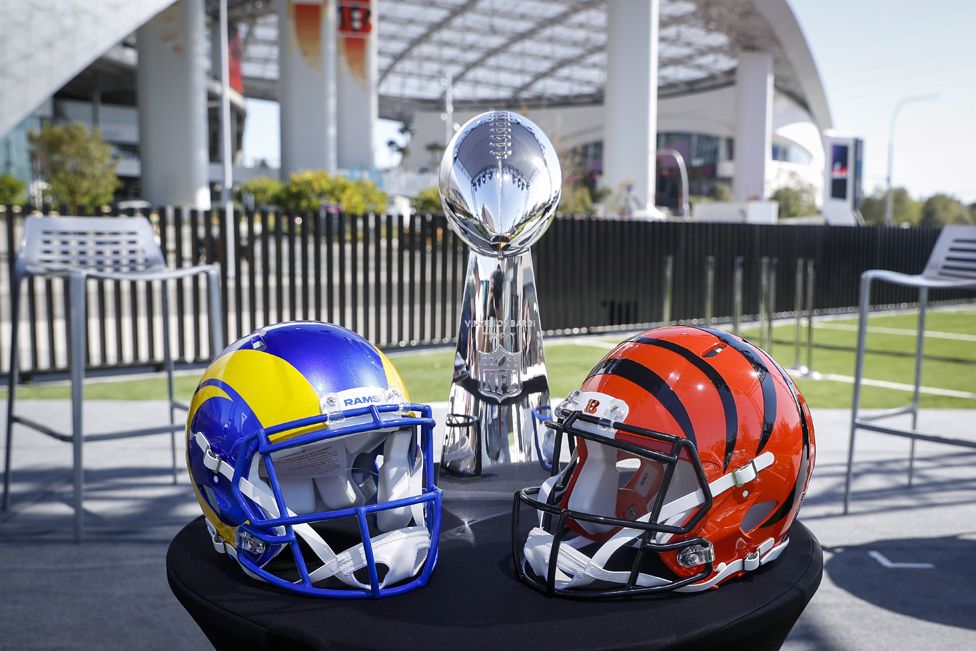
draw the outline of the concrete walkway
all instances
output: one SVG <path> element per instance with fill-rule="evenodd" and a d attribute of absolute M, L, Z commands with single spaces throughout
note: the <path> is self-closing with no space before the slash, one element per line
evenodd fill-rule
<path fill-rule="evenodd" d="M 209 649 L 209 643 L 169 591 L 163 559 L 169 541 L 182 525 L 199 514 L 181 466 L 179 484 L 172 485 L 168 435 L 89 445 L 86 449 L 88 540 L 80 546 L 72 542 L 71 516 L 70 447 L 21 428 L 15 436 L 13 510 L 0 516 L 0 648 Z M 815 410 L 819 461 L 801 517 L 823 544 L 826 564 L 824 582 L 787 642 L 785 649 L 976 649 L 976 511 L 976 455 L 960 449 L 920 444 L 914 489 L 904 486 L 908 441 L 863 432 L 859 438 L 854 500 L 850 517 L 840 516 L 849 413 L 842 410 Z M 166 409 L 162 402 L 88 402 L 86 417 L 92 432 L 165 421 Z M 976 411 L 931 410 L 921 420 L 931 430 L 951 433 L 972 432 Z M 68 426 L 68 404 L 60 401 L 24 401 L 19 408 L 26 416 L 53 418 L 59 426 Z"/>

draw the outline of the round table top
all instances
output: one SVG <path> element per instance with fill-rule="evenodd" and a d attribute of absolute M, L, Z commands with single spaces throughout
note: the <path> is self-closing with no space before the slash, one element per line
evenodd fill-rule
<path fill-rule="evenodd" d="M 510 510 L 514 491 L 544 478 L 537 465 L 494 467 L 487 476 L 463 480 L 442 476 L 438 484 L 446 490 L 439 560 L 428 586 L 403 595 L 379 600 L 333 600 L 300 596 L 279 590 L 246 576 L 234 560 L 214 552 L 201 516 L 187 525 L 172 541 L 167 556 L 167 573 L 172 590 L 217 648 L 244 643 L 246 647 L 333 648 L 441 648 L 455 645 L 464 649 L 533 648 L 716 648 L 748 644 L 753 648 L 778 648 L 821 582 L 823 560 L 819 542 L 801 523 L 795 523 L 790 533 L 791 543 L 777 561 L 717 589 L 696 594 L 644 597 L 606 601 L 585 601 L 550 598 L 515 580 L 510 549 Z"/>

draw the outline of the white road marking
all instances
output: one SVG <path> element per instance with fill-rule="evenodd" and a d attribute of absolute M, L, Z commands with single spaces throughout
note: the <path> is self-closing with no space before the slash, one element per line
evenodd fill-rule
<path fill-rule="evenodd" d="M 933 387 L 921 386 L 919 392 L 923 394 L 964 399 L 976 399 L 976 393 Z M 862 385 L 908 392 L 910 393 L 914 391 L 914 386 L 907 384 L 867 378 L 861 378 Z M 855 382 L 853 376 L 829 373 L 821 373 L 821 379 L 852 384 Z"/>
<path fill-rule="evenodd" d="M 976 342 L 976 335 L 938 331 L 926 330 L 925 337 L 955 341 L 968 342 Z M 917 331 L 912 329 L 888 327 L 882 326 L 868 326 L 867 331 L 871 333 L 898 335 L 916 337 Z M 817 328 L 854 332 L 858 332 L 858 326 L 853 324 L 833 323 L 818 322 L 814 327 Z"/>
<path fill-rule="evenodd" d="M 891 561 L 878 551 L 872 550 L 867 553 L 878 562 L 883 567 L 890 569 L 934 569 L 935 565 L 931 563 L 897 562 Z"/>

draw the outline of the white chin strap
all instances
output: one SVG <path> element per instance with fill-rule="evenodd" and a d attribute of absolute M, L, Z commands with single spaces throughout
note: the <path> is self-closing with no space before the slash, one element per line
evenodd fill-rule
<path fill-rule="evenodd" d="M 375 565 L 384 565 L 388 570 L 379 582 L 380 589 L 415 576 L 426 560 L 431 543 L 429 530 L 423 525 L 406 526 L 410 521 L 423 522 L 423 504 L 391 510 L 385 524 L 401 524 L 400 528 L 370 538 Z M 293 530 L 309 547 L 322 562 L 321 566 L 309 573 L 310 581 L 315 582 L 334 577 L 350 587 L 370 590 L 370 585 L 357 579 L 354 573 L 368 566 L 363 542 L 336 554 L 324 539 L 307 523 L 292 525 Z M 239 483 L 241 493 L 264 509 L 271 518 L 278 518 L 280 513 L 272 491 L 258 477 L 256 456 L 248 479 L 242 476 Z M 204 463 L 207 468 L 233 482 L 234 468 L 214 455 L 205 437 L 199 432 L 194 435 L 194 442 L 204 451 Z M 420 473 L 404 470 L 404 473 L 393 472 L 384 489 L 382 476 L 380 495 L 387 491 L 398 494 L 397 488 L 407 487 L 420 489 Z M 216 551 L 237 557 L 236 549 L 221 539 L 208 521 L 208 526 Z M 388 438 L 384 451 L 393 453 L 403 437 L 396 434 Z M 246 573 L 255 578 L 260 578 L 242 565 Z M 292 510 L 286 509 L 288 517 L 296 515 Z M 283 528 L 278 528 L 280 534 L 284 533 Z"/>
<path fill-rule="evenodd" d="M 590 539 L 580 536 L 560 542 L 556 565 L 555 584 L 556 589 L 581 588 L 596 582 L 628 584 L 630 571 L 610 571 L 604 567 L 616 551 L 637 541 L 647 531 L 634 528 L 623 528 L 613 535 L 590 557 L 578 549 L 593 543 Z M 677 588 L 679 592 L 696 592 L 710 588 L 741 571 L 751 571 L 776 559 L 789 543 L 788 538 L 778 545 L 771 538 L 764 541 L 751 553 L 730 563 L 721 563 L 715 567 L 713 575 L 704 581 Z M 547 577 L 554 537 L 539 526 L 530 531 L 524 547 L 525 561 L 538 577 Z M 754 480 L 760 472 L 773 464 L 774 455 L 767 451 L 750 463 L 719 478 L 709 484 L 710 494 L 714 497 L 734 487 L 742 486 Z M 676 526 L 704 501 L 704 493 L 700 489 L 672 501 L 662 507 L 657 523 Z M 641 587 L 669 586 L 674 581 L 644 573 L 638 573 L 635 584 Z M 545 502 L 559 475 L 545 481 L 540 489 L 539 500 Z M 672 534 L 656 533 L 654 542 L 667 542 Z M 637 519 L 638 522 L 649 522 L 649 513 Z"/>

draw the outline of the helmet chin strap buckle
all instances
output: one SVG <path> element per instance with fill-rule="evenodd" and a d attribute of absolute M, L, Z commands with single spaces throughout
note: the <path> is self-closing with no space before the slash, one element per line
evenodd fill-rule
<path fill-rule="evenodd" d="M 212 448 L 205 437 L 202 432 L 197 432 L 194 436 L 194 440 L 203 453 L 203 458 L 204 466 L 215 474 L 214 481 L 216 481 L 218 475 L 223 475 L 229 479 L 233 476 L 233 468 L 214 453 Z"/>
<path fill-rule="evenodd" d="M 757 477 L 759 470 L 754 459 L 747 464 L 735 470 L 731 473 L 735 487 L 739 488 L 752 481 Z"/>
<path fill-rule="evenodd" d="M 677 555 L 677 560 L 680 565 L 685 568 L 690 568 L 699 566 L 714 562 L 715 558 L 714 548 L 711 542 L 706 542 L 706 545 L 697 544 L 685 548 Z"/>
<path fill-rule="evenodd" d="M 761 563 L 761 554 L 759 549 L 758 549 L 746 555 L 743 560 L 743 570 L 750 572 L 758 569 Z"/>

